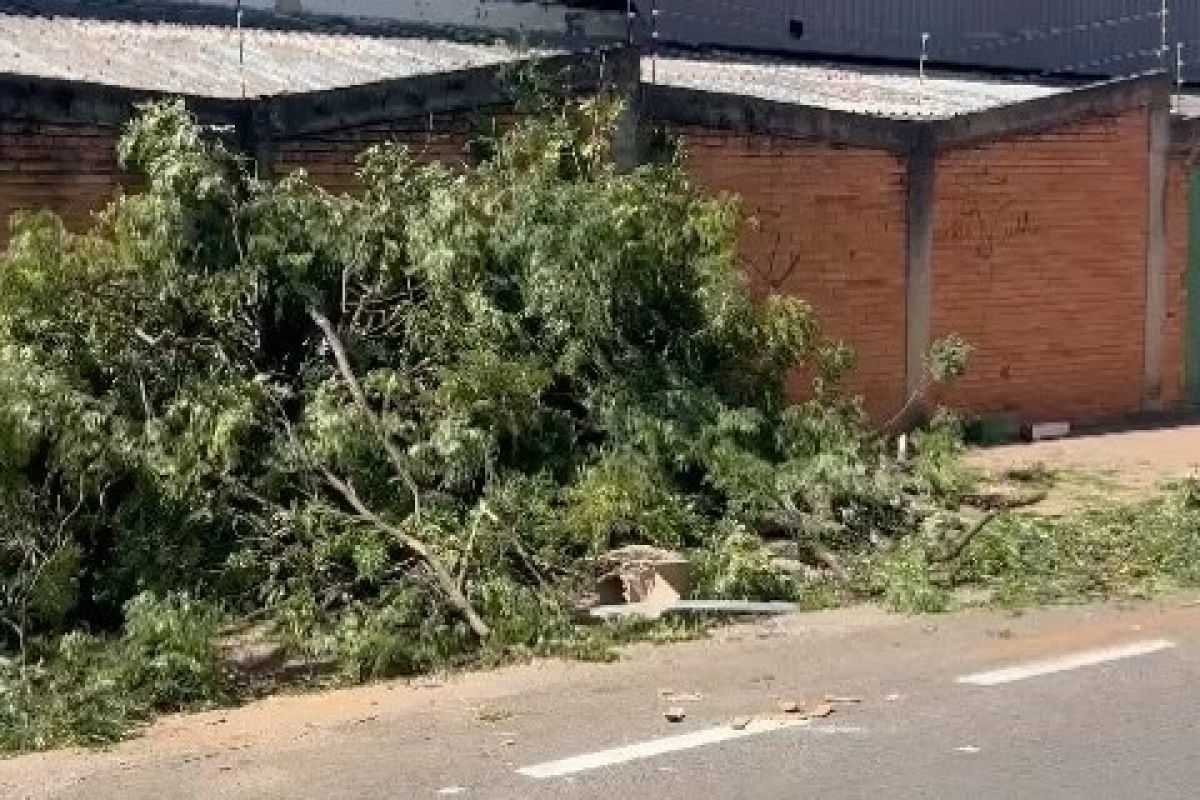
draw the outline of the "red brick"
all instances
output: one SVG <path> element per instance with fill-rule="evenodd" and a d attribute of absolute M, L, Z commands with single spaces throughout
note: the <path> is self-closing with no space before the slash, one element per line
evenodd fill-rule
<path fill-rule="evenodd" d="M 943 395 L 949 404 L 979 412 L 1014 411 L 1027 418 L 1086 418 L 1119 415 L 1139 411 L 1142 398 L 1148 174 L 1148 116 L 1145 108 L 1120 115 L 1088 119 L 1046 133 L 1015 137 L 940 156 L 937 176 L 932 318 L 935 337 L 957 332 L 976 348 L 967 376 Z M 1164 349 L 1164 393 L 1169 403 L 1178 400 L 1178 349 L 1171 345 Z M 1176 338 L 1179 292 L 1169 292 L 1168 340 Z"/>
<path fill-rule="evenodd" d="M 812 305 L 828 334 L 849 344 L 856 351 L 857 365 L 845 388 L 865 396 L 869 412 L 878 417 L 894 412 L 904 402 L 905 372 L 905 187 L 903 162 L 889 153 L 758 136 L 745 136 L 693 129 L 677 130 L 686 148 L 686 168 L 699 184 L 709 190 L 735 192 L 756 224 L 747 224 L 739 244 L 756 294 L 783 293 L 801 296 Z M 792 388 L 798 396 L 805 391 L 805 375 L 797 373 Z"/>

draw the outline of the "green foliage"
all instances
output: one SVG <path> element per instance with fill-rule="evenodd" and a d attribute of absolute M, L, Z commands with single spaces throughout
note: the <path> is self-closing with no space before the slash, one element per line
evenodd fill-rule
<path fill-rule="evenodd" d="M 583 470 L 578 478 L 565 492 L 565 523 L 574 541 L 589 542 L 589 553 L 595 554 L 630 543 L 649 544 L 670 548 L 696 542 L 702 533 L 705 522 L 694 511 L 686 498 L 670 489 L 667 477 L 657 465 L 629 455 L 608 455 Z"/>
<path fill-rule="evenodd" d="M 214 648 L 219 616 L 215 609 L 185 595 L 171 595 L 161 600 L 143 593 L 129 602 L 124 633 L 113 640 L 72 631 L 45 647 L 0 659 L 0 749 L 33 749 L 70 744 L 90 745 L 113 742 L 157 712 L 193 708 L 226 700 L 233 695 Z"/>
<path fill-rule="evenodd" d="M 961 460 L 964 449 L 964 426 L 960 419 L 943 411 L 938 413 L 928 425 L 913 434 L 912 443 L 916 453 L 912 469 L 914 478 L 920 490 L 952 506 L 958 505 L 969 494 L 976 490 L 980 478 Z"/>
<path fill-rule="evenodd" d="M 1145 598 L 1169 591 L 1200 587 L 1200 484 L 1190 479 L 1157 498 L 1137 504 L 1082 509 L 1063 516 L 1050 517 L 1016 511 L 1005 512 L 984 526 L 957 552 L 965 532 L 947 516 L 928 517 L 923 533 L 906 538 L 893 551 L 864 558 L 856 564 L 855 586 L 861 595 L 881 598 L 894 610 L 915 613 L 939 612 L 953 606 L 953 589 L 967 587 L 988 590 L 994 603 L 1006 607 L 1082 602 L 1120 597 Z"/>
<path fill-rule="evenodd" d="M 795 298 L 752 299 L 735 254 L 740 215 L 734 202 L 697 193 L 675 159 L 623 172 L 610 159 L 620 106 L 603 96 L 585 101 L 537 105 L 538 114 L 482 141 L 476 165 L 460 173 L 424 162 L 397 144 L 364 153 L 359 194 L 335 196 L 298 173 L 270 183 L 254 179 L 241 159 L 173 102 L 148 106 L 126 132 L 119 154 L 143 189 L 115 200 L 88 231 L 72 234 L 51 214 L 18 216 L 0 271 L 0 616 L 5 624 L 0 647 L 25 689 L 5 714 L 27 732 L 9 746 L 108 739 L 120 727 L 101 724 L 219 698 L 227 688 L 212 648 L 214 606 L 271 617 L 293 651 L 336 663 L 347 680 L 411 673 L 472 657 L 498 659 L 536 653 L 601 654 L 616 634 L 580 633 L 569 608 L 593 555 L 626 543 L 701 550 L 708 590 L 729 597 L 823 597 L 774 570 L 755 542 L 764 533 L 859 552 L 877 537 L 903 537 L 920 524 L 915 494 L 937 483 L 946 463 L 916 478 L 891 461 L 836 385 L 851 362 L 847 350 L 823 337 L 810 307 Z M 798 366 L 814 377 L 811 402 L 789 405 L 783 385 Z M 935 358 L 951 374 L 961 346 Z M 57 707 L 57 696 L 87 700 Z"/>
<path fill-rule="evenodd" d="M 948 610 L 952 603 L 951 587 L 940 577 L 935 565 L 931 561 L 931 549 L 916 536 L 901 543 L 894 552 L 866 564 L 864 568 L 867 574 L 867 590 L 869 594 L 880 597 L 885 605 L 893 611 L 908 613 L 936 613 Z"/>
<path fill-rule="evenodd" d="M 129 691 L 148 698 L 155 708 L 176 710 L 219 699 L 225 690 L 226 681 L 215 644 L 221 616 L 215 607 L 184 594 L 171 594 L 162 599 L 143 592 L 126 604 L 123 643 L 131 670 L 127 676 Z"/>
<path fill-rule="evenodd" d="M 981 534 L 965 555 L 962 579 L 994 590 L 998 604 L 1017 606 L 1039 603 L 1072 602 L 1121 596 L 1146 597 L 1167 590 L 1200 586 L 1200 488 L 1193 480 L 1154 500 L 1134 506 L 1088 509 L 1059 518 L 1013 515 L 1000 519 Z"/>
<path fill-rule="evenodd" d="M 719 532 L 711 549 L 704 552 L 697 565 L 698 596 L 726 599 L 755 600 L 774 600 L 791 599 L 799 593 L 794 579 L 773 564 L 771 555 L 763 546 L 762 539 L 739 526 L 729 526 L 733 529 Z"/>
<path fill-rule="evenodd" d="M 965 339 L 955 334 L 939 338 L 933 342 L 926 357 L 926 364 L 931 377 L 936 381 L 943 382 L 962 377 L 965 373 L 973 348 Z"/>

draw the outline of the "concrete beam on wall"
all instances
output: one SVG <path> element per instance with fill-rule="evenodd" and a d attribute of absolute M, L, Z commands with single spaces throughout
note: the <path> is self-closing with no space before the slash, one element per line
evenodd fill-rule
<path fill-rule="evenodd" d="M 446 113 L 476 111 L 511 105 L 514 98 L 514 88 L 503 67 L 489 66 L 386 81 L 331 90 L 264 98 L 255 102 L 261 105 L 271 136 L 282 138 Z M 552 78 L 556 89 L 569 94 L 580 94 L 611 86 L 632 96 L 637 84 L 638 56 L 633 48 L 620 47 L 587 53 L 562 55 L 530 60 L 529 65 Z"/>
<path fill-rule="evenodd" d="M 810 140 L 903 153 L 910 151 L 923 124 L 917 121 L 894 120 L 755 98 L 737 94 L 705 91 L 657 84 L 644 84 L 642 88 L 643 116 L 647 123 L 663 123 L 773 136 L 788 139 Z"/>
<path fill-rule="evenodd" d="M 905 261 L 906 340 L 905 345 L 906 398 L 917 398 L 924 389 L 928 370 L 925 359 L 932 340 L 932 276 L 935 222 L 935 198 L 937 155 L 932 136 L 918 137 L 906 158 Z"/>
<path fill-rule="evenodd" d="M 86 124 L 104 127 L 123 127 L 135 115 L 138 105 L 171 97 L 164 93 L 95 84 L 82 83 L 59 79 L 9 76 L 0 78 L 0 119 L 60 124 Z M 184 97 L 189 107 L 204 123 L 237 125 L 248 109 L 243 101 L 198 97 Z"/>
<path fill-rule="evenodd" d="M 1113 115 L 1168 98 L 1171 91 L 1171 82 L 1165 74 L 1155 74 L 1109 81 L 979 112 L 930 122 L 937 148 L 941 150 L 962 149 L 1008 136 L 1027 134 L 1052 129 L 1082 118 L 1104 115 Z"/>
<path fill-rule="evenodd" d="M 1160 411 L 1163 407 L 1163 352 L 1167 314 L 1167 287 L 1168 277 L 1166 230 L 1168 179 L 1168 160 L 1171 143 L 1171 122 L 1169 96 L 1155 98 L 1149 109 L 1147 197 L 1146 258 L 1145 264 L 1144 367 L 1142 401 L 1143 411 Z"/>
<path fill-rule="evenodd" d="M 939 152 L 967 147 L 1004 137 L 1050 129 L 1087 116 L 1119 113 L 1168 95 L 1172 87 L 1166 75 L 1155 74 L 1105 82 L 1048 96 L 944 119 L 923 120 L 894 119 L 775 101 L 738 94 L 647 84 L 643 88 L 647 118 L 661 122 L 831 143 L 906 153 L 919 146 L 928 147 L 925 137 L 931 137 L 933 148 Z"/>

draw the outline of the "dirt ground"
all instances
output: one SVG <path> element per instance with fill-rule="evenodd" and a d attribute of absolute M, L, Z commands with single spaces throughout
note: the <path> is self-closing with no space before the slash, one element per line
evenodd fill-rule
<path fill-rule="evenodd" d="M 1049 494 L 1036 510 L 1057 514 L 1084 503 L 1129 501 L 1147 496 L 1172 480 L 1200 474 L 1200 423 L 1152 429 L 1110 432 L 1035 443 L 1022 443 L 972 450 L 967 461 L 990 478 L 1035 485 L 1045 489 Z"/>

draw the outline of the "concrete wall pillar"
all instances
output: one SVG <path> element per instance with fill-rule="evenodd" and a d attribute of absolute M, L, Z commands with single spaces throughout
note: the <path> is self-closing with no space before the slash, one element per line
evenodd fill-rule
<path fill-rule="evenodd" d="M 642 123 L 641 58 L 640 49 L 635 46 L 627 46 L 600 55 L 601 63 L 600 87 L 615 92 L 623 101 L 624 109 L 617 125 L 613 156 L 617 168 L 623 171 L 631 171 L 646 159 L 642 139 L 643 132 Z"/>
<path fill-rule="evenodd" d="M 922 132 L 916 136 L 906 162 L 906 249 L 905 260 L 906 310 L 906 396 L 911 399 L 921 392 L 925 384 L 927 370 L 925 359 L 932 340 L 932 267 L 935 217 L 936 150 L 933 137 Z"/>
<path fill-rule="evenodd" d="M 1142 406 L 1144 411 L 1158 411 L 1163 409 L 1163 351 L 1167 313 L 1167 280 L 1168 268 L 1166 230 L 1168 178 L 1168 158 L 1171 136 L 1170 97 L 1164 92 L 1154 96 L 1148 110 L 1149 130 L 1147 180 L 1147 206 L 1145 290 L 1144 368 Z"/>

